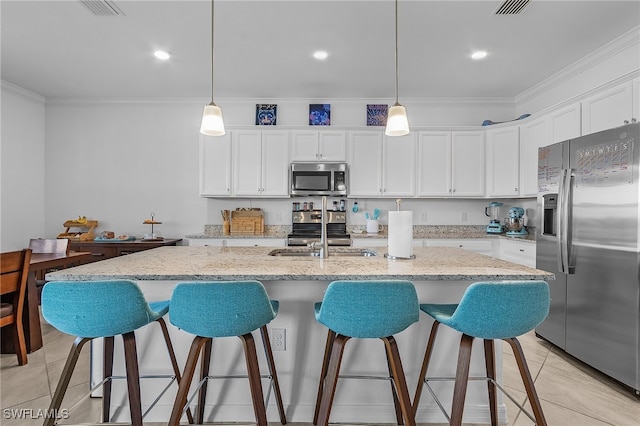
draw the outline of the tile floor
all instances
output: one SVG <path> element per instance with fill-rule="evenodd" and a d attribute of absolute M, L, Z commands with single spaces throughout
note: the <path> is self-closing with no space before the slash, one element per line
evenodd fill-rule
<path fill-rule="evenodd" d="M 640 424 L 640 401 L 634 398 L 631 393 L 598 372 L 556 349 L 531 333 L 520 338 L 549 425 L 576 426 L 599 426 L 603 425 L 636 426 Z M 22 367 L 18 367 L 15 355 L 4 354 L 0 356 L 0 405 L 2 409 L 0 424 L 7 426 L 21 426 L 42 425 L 42 419 L 35 418 L 36 411 L 29 412 L 19 409 L 47 409 L 73 338 L 60 333 L 47 324 L 43 324 L 44 347 L 29 356 L 29 363 Z M 526 398 L 513 356 L 508 345 L 504 345 L 504 381 L 506 386 L 515 397 L 523 402 Z M 63 424 L 99 424 L 100 412 L 100 399 L 86 399 Z M 89 351 L 85 348 L 67 395 L 70 401 L 85 393 L 88 386 Z M 510 426 L 528 426 L 533 424 L 526 415 L 518 412 L 517 407 L 506 399 Z M 30 418 L 13 419 L 11 413 L 20 412 Z M 293 426 L 310 426 L 310 423 L 289 423 Z"/>

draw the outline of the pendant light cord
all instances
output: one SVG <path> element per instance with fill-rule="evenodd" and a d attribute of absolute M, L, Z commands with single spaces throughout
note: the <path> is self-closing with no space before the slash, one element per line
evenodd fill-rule
<path fill-rule="evenodd" d="M 398 89 L 398 0 L 395 0 L 395 88 L 396 100 L 395 104 L 399 106 Z"/>
<path fill-rule="evenodd" d="M 214 0 L 212 0 L 211 3 L 211 103 L 214 104 Z"/>

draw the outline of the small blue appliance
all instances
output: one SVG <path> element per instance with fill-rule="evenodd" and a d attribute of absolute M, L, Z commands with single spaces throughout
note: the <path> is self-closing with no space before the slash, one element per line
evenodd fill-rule
<path fill-rule="evenodd" d="M 500 222 L 500 207 L 504 204 L 499 202 L 490 202 L 489 206 L 485 207 L 485 215 L 491 218 L 489 223 L 486 229 L 487 233 L 491 233 L 498 234 L 503 233 L 503 227 Z"/>
<path fill-rule="evenodd" d="M 505 219 L 505 226 L 507 229 L 506 235 L 511 236 L 523 236 L 528 235 L 528 231 L 526 229 L 524 225 L 524 218 L 525 210 L 520 207 L 512 207 L 509 211 L 509 217 Z"/>

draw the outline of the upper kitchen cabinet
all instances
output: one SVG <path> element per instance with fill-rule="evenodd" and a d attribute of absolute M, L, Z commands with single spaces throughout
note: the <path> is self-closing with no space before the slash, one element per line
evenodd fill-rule
<path fill-rule="evenodd" d="M 289 141 L 289 131 L 277 131 L 239 130 L 232 132 L 233 182 L 233 196 L 288 197 Z"/>
<path fill-rule="evenodd" d="M 638 103 L 638 99 L 634 100 L 633 96 L 635 80 L 624 83 L 603 91 L 587 98 L 582 101 L 582 134 L 584 135 L 620 126 L 638 120 L 638 116 L 634 114 L 634 102 Z"/>
<path fill-rule="evenodd" d="M 487 154 L 486 158 L 487 170 L 487 196 L 492 197 L 516 197 L 520 195 L 519 186 L 520 153 L 519 136 L 519 126 L 511 124 L 507 126 L 498 128 L 491 128 L 486 131 L 486 144 Z"/>
<path fill-rule="evenodd" d="M 400 137 L 385 137 L 382 131 L 354 131 L 349 133 L 348 150 L 350 196 L 370 197 L 391 196 L 395 197 L 399 196 L 408 197 L 415 196 L 415 167 L 416 152 L 415 135 L 411 134 Z"/>
<path fill-rule="evenodd" d="M 200 184 L 199 188 L 200 196 L 205 197 L 231 196 L 231 137 L 228 132 L 226 135 L 218 137 L 212 137 L 200 135 L 200 153 L 199 157 L 200 161 Z"/>
<path fill-rule="evenodd" d="M 550 139 L 547 145 L 575 138 L 582 135 L 581 116 L 581 103 L 576 103 L 548 113 L 550 130 Z"/>
<path fill-rule="evenodd" d="M 297 130 L 291 132 L 291 161 L 345 161 L 346 157 L 347 135 L 346 131 L 322 130 Z"/>
<path fill-rule="evenodd" d="M 520 196 L 527 197 L 536 196 L 538 187 L 538 149 L 549 144 L 551 131 L 549 126 L 550 118 L 545 115 L 520 125 Z"/>
<path fill-rule="evenodd" d="M 418 139 L 418 196 L 431 197 L 451 196 L 456 197 L 481 197 L 485 195 L 485 146 L 484 131 L 472 131 L 434 132 L 426 131 L 420 133 Z"/>
<path fill-rule="evenodd" d="M 425 131 L 418 134 L 418 196 L 435 196 L 447 197 L 451 195 L 452 164 L 451 157 L 451 131 Z"/>

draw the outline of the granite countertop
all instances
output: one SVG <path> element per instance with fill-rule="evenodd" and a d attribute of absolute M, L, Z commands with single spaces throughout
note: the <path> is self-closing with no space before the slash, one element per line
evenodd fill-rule
<path fill-rule="evenodd" d="M 119 279 L 150 280 L 239 280 L 243 279 L 296 281 L 303 280 L 372 279 L 443 280 L 491 280 L 532 279 L 553 280 L 554 274 L 457 248 L 414 248 L 415 260 L 391 260 L 384 257 L 384 252 L 376 247 L 377 256 L 368 257 L 336 256 L 325 259 L 310 257 L 279 257 L 267 255 L 274 248 L 264 247 L 206 247 L 178 246 L 174 247 L 163 247 L 83 265 L 46 274 L 46 280 L 69 280 L 74 281 Z"/>

